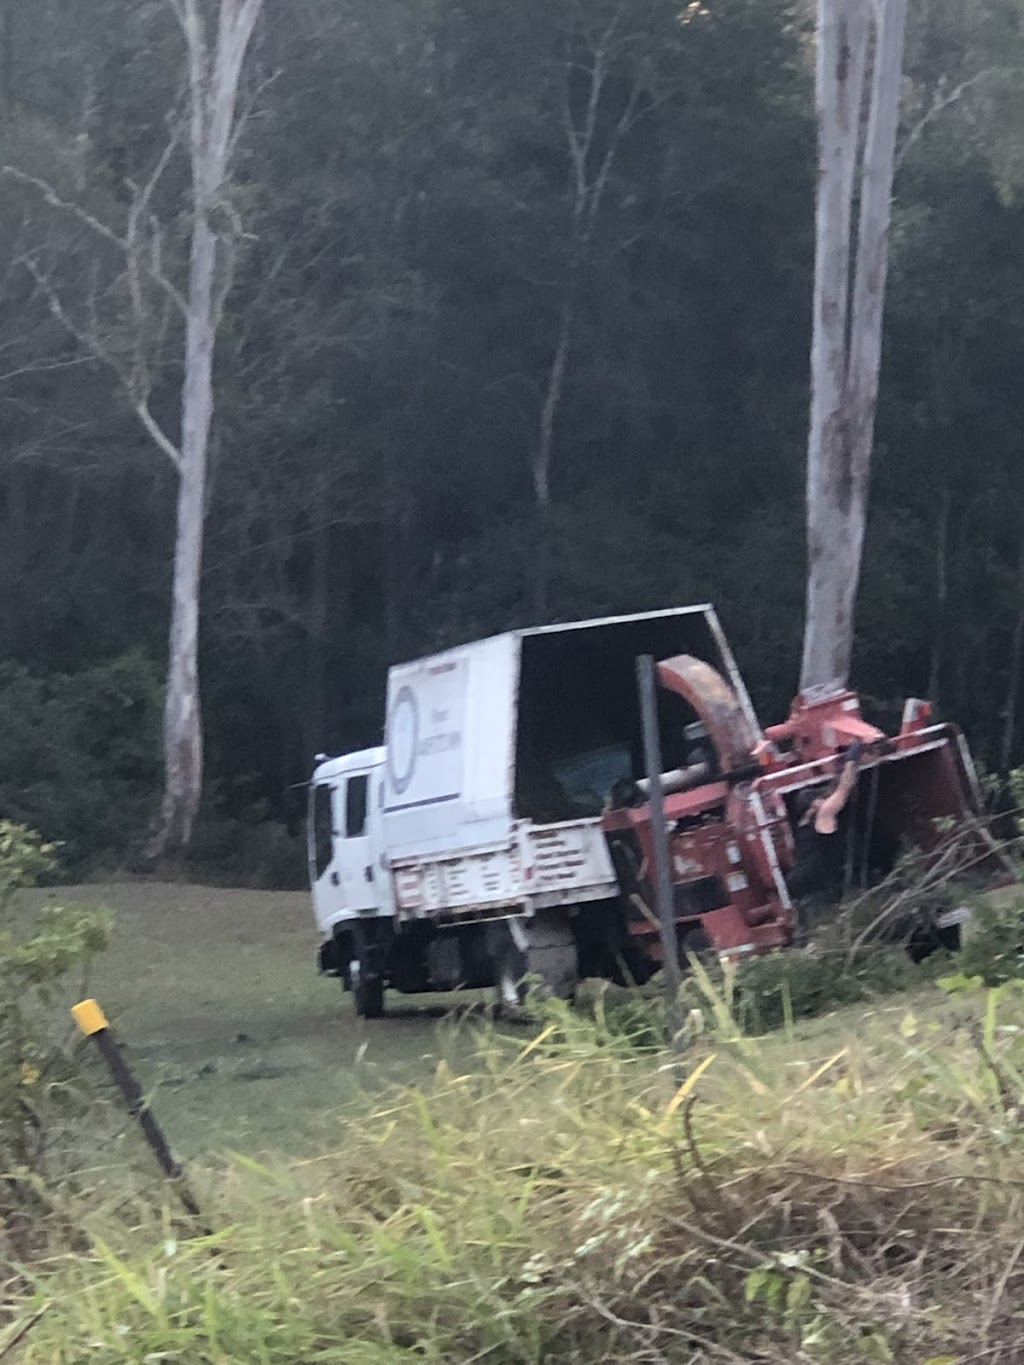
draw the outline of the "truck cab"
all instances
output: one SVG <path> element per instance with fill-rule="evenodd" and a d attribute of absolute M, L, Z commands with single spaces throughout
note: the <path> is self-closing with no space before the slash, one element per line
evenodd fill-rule
<path fill-rule="evenodd" d="M 383 747 L 319 761 L 310 783 L 307 831 L 309 873 L 315 916 L 322 940 L 319 952 L 320 972 L 340 977 L 356 996 L 359 1012 L 370 1017 L 383 1009 L 383 973 L 381 963 L 391 937 L 393 910 L 390 879 L 381 823 L 385 754 Z"/>

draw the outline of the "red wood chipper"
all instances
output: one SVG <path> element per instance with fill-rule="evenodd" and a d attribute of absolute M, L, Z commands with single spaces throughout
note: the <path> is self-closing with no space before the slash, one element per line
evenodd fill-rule
<path fill-rule="evenodd" d="M 664 808 L 668 828 L 673 899 L 681 951 L 713 950 L 733 958 L 791 944 L 798 932 L 799 906 L 806 892 L 843 893 L 837 882 L 816 885 L 816 869 L 805 865 L 800 818 L 813 798 L 834 786 L 853 744 L 858 750 L 857 780 L 832 841 L 847 885 L 867 886 L 889 873 L 901 851 L 912 847 L 935 859 L 956 841 L 960 864 L 988 874 L 1009 870 L 981 822 L 979 785 L 966 741 L 955 724 L 934 723 L 929 703 L 909 698 L 898 733 L 889 736 L 864 720 L 858 695 L 846 689 L 797 696 L 786 722 L 759 731 L 750 711 L 724 676 L 706 661 L 684 654 L 657 663 L 660 689 L 683 700 L 699 719 L 687 727 L 687 762 L 663 776 Z M 638 958 L 655 965 L 662 954 L 650 875 L 653 859 L 651 819 L 643 781 L 606 810 L 603 822 L 619 877 L 630 906 L 628 930 Z"/>

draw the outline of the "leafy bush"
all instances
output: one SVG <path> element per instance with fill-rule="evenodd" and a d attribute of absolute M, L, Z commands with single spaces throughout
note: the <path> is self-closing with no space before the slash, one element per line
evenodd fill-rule
<path fill-rule="evenodd" d="M 305 839 L 300 835 L 292 835 L 282 822 L 264 818 L 251 821 L 218 817 L 206 810 L 196 824 L 187 859 L 188 875 L 203 884 L 278 890 L 299 890 L 308 887 Z"/>
<path fill-rule="evenodd" d="M 730 1018 L 751 1034 L 767 1033 L 796 1020 L 818 1017 L 848 1005 L 875 1000 L 924 985 L 951 970 L 949 957 L 941 952 L 916 965 L 902 947 L 888 946 L 866 949 L 849 964 L 844 950 L 826 945 L 812 950 L 786 950 L 747 959 L 734 969 L 725 970 L 715 960 L 697 965 L 682 978 L 681 1003 L 685 1038 L 690 1039 L 718 1023 L 709 995 L 725 996 Z M 656 1050 L 664 1044 L 667 1034 L 665 1005 L 660 976 L 642 991 L 599 990 L 583 998 L 578 1009 L 602 1046 L 624 1045 L 637 1050 Z M 989 985 L 1004 979 L 994 967 L 984 978 Z M 549 1017 L 552 1006 L 548 1002 L 543 1017 Z M 568 1024 L 562 1024 L 561 1033 L 567 1036 Z"/>
<path fill-rule="evenodd" d="M 760 1032 L 780 1027 L 789 1019 L 812 1018 L 840 1007 L 910 989 L 934 979 L 936 974 L 948 968 L 949 959 L 940 953 L 920 964 L 913 963 L 904 949 L 895 946 L 874 948 L 858 954 L 851 964 L 841 948 L 821 951 L 785 951 L 745 961 L 737 972 L 737 991 L 741 1016 L 749 1030 Z"/>
<path fill-rule="evenodd" d="M 1024 899 L 1018 899 L 1009 905 L 997 905 L 983 900 L 973 907 L 971 924 L 962 949 L 956 958 L 956 971 L 967 977 L 977 977 L 986 986 L 997 986 L 1010 981 L 1024 978 Z"/>
<path fill-rule="evenodd" d="M 103 861 L 118 861 L 145 832 L 158 789 L 161 688 L 157 670 L 141 652 L 133 652 L 73 674 L 38 677 L 21 668 L 0 666 L 0 818 L 17 821 L 41 832 L 43 838 L 59 845 L 59 861 L 66 872 L 76 875 Z"/>
<path fill-rule="evenodd" d="M 52 985 L 105 946 L 110 923 L 105 912 L 49 904 L 31 920 L 18 908 L 16 891 L 49 876 L 53 867 L 53 848 L 23 826 L 0 820 L 0 1164 L 0 1170 L 7 1173 L 35 1165 L 45 1121 L 39 1106 L 61 1097 L 69 1073 L 65 1056 L 47 1038 L 40 1024 L 40 1007 L 47 1003 Z"/>
<path fill-rule="evenodd" d="M 850 963 L 844 950 L 827 943 L 808 950 L 789 949 L 747 959 L 735 968 L 725 969 L 714 959 L 696 965 L 682 977 L 680 1001 L 684 1035 L 687 1041 L 718 1024 L 711 1001 L 719 995 L 726 999 L 730 1022 L 753 1034 L 767 1033 L 797 1020 L 819 1017 L 848 1005 L 876 1000 L 924 985 L 952 970 L 960 971 L 960 957 L 953 968 L 949 956 L 940 952 L 916 965 L 901 946 L 877 946 L 863 951 Z M 602 984 L 578 1000 L 575 1011 L 586 1022 L 582 1025 L 601 1046 L 657 1051 L 667 1038 L 666 1008 L 660 976 L 642 990 L 619 990 Z M 987 972 L 980 973 L 986 984 L 996 985 L 1009 977 L 1001 971 L 1002 956 L 992 958 Z M 569 1037 L 571 1016 L 559 1023 L 559 1037 Z M 978 949 L 978 957 L 986 957 L 994 951 L 988 941 Z M 545 1002 L 540 1017 L 549 1018 L 555 1002 Z M 1024 945 L 1024 915 L 1022 911 L 1020 942 Z"/>

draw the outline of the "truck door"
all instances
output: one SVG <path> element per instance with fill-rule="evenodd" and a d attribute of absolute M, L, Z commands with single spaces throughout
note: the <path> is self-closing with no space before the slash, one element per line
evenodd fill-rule
<path fill-rule="evenodd" d="M 369 813 L 370 773 L 347 773 L 334 788 L 334 827 L 337 833 L 334 845 L 334 867 L 339 879 L 341 896 L 346 912 L 355 913 L 378 909 L 377 881 L 381 873 L 376 866 L 369 835 Z"/>
<path fill-rule="evenodd" d="M 367 819 L 367 830 L 370 860 L 373 864 L 374 903 L 379 913 L 388 916 L 394 916 L 395 910 L 389 860 L 385 843 L 382 816 L 385 797 L 385 771 L 382 763 L 370 776 L 369 789 L 369 809 Z"/>
<path fill-rule="evenodd" d="M 329 935 L 333 924 L 346 913 L 340 892 L 340 878 L 335 864 L 336 828 L 334 810 L 336 802 L 335 788 L 331 782 L 320 782 L 311 787 L 307 831 L 309 876 L 317 924 L 324 935 Z"/>

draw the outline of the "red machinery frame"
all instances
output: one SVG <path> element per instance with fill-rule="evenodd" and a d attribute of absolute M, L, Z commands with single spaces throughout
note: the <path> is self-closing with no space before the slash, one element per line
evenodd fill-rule
<path fill-rule="evenodd" d="M 977 779 L 962 733 L 952 724 L 932 724 L 930 704 L 913 698 L 906 702 L 899 733 L 890 737 L 863 719 L 858 695 L 847 690 L 797 696 L 787 720 L 758 735 L 728 683 L 710 665 L 685 655 L 657 664 L 659 685 L 683 697 L 698 714 L 716 755 L 716 775 L 702 779 L 700 764 L 672 776 L 687 789 L 672 791 L 664 799 L 677 922 L 682 947 L 711 947 L 726 957 L 768 951 L 792 943 L 797 919 L 786 878 L 793 869 L 795 849 L 789 795 L 829 783 L 840 774 L 848 747 L 857 739 L 863 747 L 859 769 L 872 773 L 873 816 L 929 852 L 949 838 L 949 825 L 977 815 L 981 807 Z M 624 890 L 629 933 L 652 961 L 660 960 L 661 947 L 649 873 L 653 863 L 652 829 L 648 805 L 606 811 L 603 823 Z M 885 771 L 893 764 L 902 765 L 899 781 L 891 780 Z M 909 757 L 921 762 L 902 767 Z"/>

